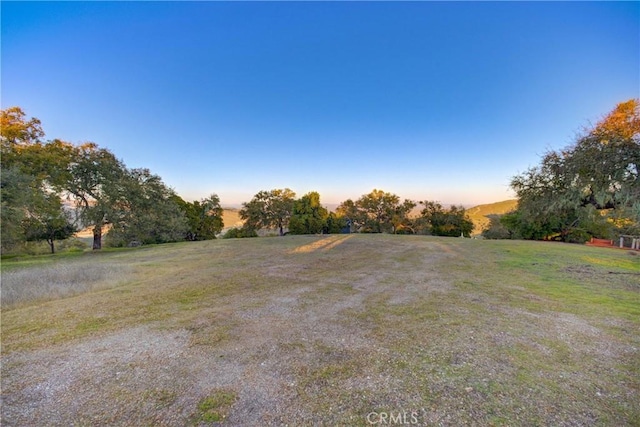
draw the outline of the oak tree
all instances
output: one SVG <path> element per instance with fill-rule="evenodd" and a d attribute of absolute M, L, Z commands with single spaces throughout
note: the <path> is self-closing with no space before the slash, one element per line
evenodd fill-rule
<path fill-rule="evenodd" d="M 243 203 L 243 207 L 240 211 L 240 216 L 245 222 L 244 227 L 250 230 L 256 231 L 262 228 L 276 228 L 279 232 L 280 236 L 284 235 L 284 229 L 287 228 L 292 214 L 295 198 L 295 193 L 286 187 L 285 189 L 276 189 L 268 191 L 260 191 L 249 202 Z"/>
<path fill-rule="evenodd" d="M 328 211 L 320 203 L 320 196 L 318 192 L 313 191 L 306 194 L 294 202 L 293 210 L 289 224 L 289 231 L 293 234 L 311 234 L 322 233 L 327 227 L 326 221 L 329 215 Z"/>

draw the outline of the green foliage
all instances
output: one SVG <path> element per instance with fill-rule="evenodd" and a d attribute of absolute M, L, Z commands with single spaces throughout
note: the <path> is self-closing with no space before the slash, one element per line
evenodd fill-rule
<path fill-rule="evenodd" d="M 356 231 L 368 233 L 397 233 L 400 229 L 404 233 L 414 233 L 413 226 L 408 216 L 412 209 L 416 206 L 414 202 L 406 199 L 401 204 L 400 199 L 397 195 L 376 189 L 371 192 L 362 196 L 355 202 L 349 199 L 342 203 L 337 209 L 338 216 L 343 218 L 351 224 L 352 231 Z"/>
<path fill-rule="evenodd" d="M 73 224 L 69 214 L 64 210 L 58 195 L 54 193 L 40 198 L 31 213 L 22 221 L 25 232 L 25 239 L 28 241 L 46 241 L 49 245 L 52 254 L 55 253 L 55 241 L 70 238 L 77 230 Z"/>
<path fill-rule="evenodd" d="M 428 234 L 438 236 L 460 237 L 461 235 L 469 237 L 474 227 L 473 223 L 469 218 L 463 206 L 452 206 L 447 211 L 440 203 L 431 201 L 422 201 L 420 202 L 424 207 L 421 212 L 420 218 L 416 222 L 416 229 L 422 234 Z"/>
<path fill-rule="evenodd" d="M 227 231 L 223 236 L 224 239 L 237 238 L 258 237 L 256 230 L 246 228 L 232 228 Z"/>
<path fill-rule="evenodd" d="M 316 192 L 310 192 L 294 202 L 293 212 L 289 222 L 289 233 L 294 234 L 314 234 L 321 233 L 328 230 L 327 224 L 327 220 L 329 216 L 328 210 L 320 204 L 320 195 Z"/>
<path fill-rule="evenodd" d="M 33 197 L 33 184 L 34 178 L 20 171 L 18 167 L 13 166 L 8 168 L 2 168 L 2 173 L 0 176 L 0 189 L 1 207 L 0 212 L 2 224 L 1 231 L 2 254 L 6 252 L 20 243 L 26 240 L 24 227 L 22 227 L 28 207 Z"/>
<path fill-rule="evenodd" d="M 342 233 L 346 231 L 349 231 L 347 221 L 345 217 L 341 216 L 334 212 L 330 212 L 326 220 L 326 232 L 329 234 L 337 234 Z"/>
<path fill-rule="evenodd" d="M 57 141 L 63 146 L 68 145 L 66 166 L 63 171 L 56 176 L 57 184 L 65 190 L 73 199 L 83 225 L 93 227 L 94 234 L 93 249 L 102 249 L 102 228 L 109 224 L 113 224 L 128 206 L 129 202 L 126 197 L 126 192 L 129 188 L 129 177 L 124 166 L 109 150 L 99 147 L 93 143 L 86 143 L 76 147 Z"/>
<path fill-rule="evenodd" d="M 243 204 L 243 208 L 240 211 L 240 216 L 245 222 L 245 228 L 256 231 L 262 228 L 273 228 L 278 229 L 280 236 L 284 235 L 284 228 L 288 227 L 293 210 L 295 198 L 295 193 L 286 187 L 285 189 L 276 189 L 269 191 L 261 191 L 255 195 L 251 201 Z"/>
<path fill-rule="evenodd" d="M 398 204 L 394 207 L 391 218 L 392 229 L 395 234 L 414 234 L 416 233 L 414 222 L 409 216 L 412 210 L 416 207 L 416 203 L 406 198 L 401 204 Z"/>
<path fill-rule="evenodd" d="M 504 225 L 501 219 L 504 215 L 486 215 L 489 220 L 489 224 L 484 228 L 482 232 L 482 236 L 486 239 L 508 239 L 512 238 L 512 232 Z"/>
<path fill-rule="evenodd" d="M 351 232 L 356 232 L 361 230 L 364 226 L 367 220 L 367 215 L 353 200 L 349 199 L 343 202 L 337 207 L 336 212 L 337 217 L 341 218 L 345 221 L 345 226 L 349 227 Z"/>
<path fill-rule="evenodd" d="M 377 233 L 394 231 L 392 220 L 396 208 L 399 204 L 399 198 L 397 195 L 380 190 L 374 189 L 371 193 L 364 195 L 356 202 L 356 206 L 365 213 L 366 219 L 362 231 Z"/>
<path fill-rule="evenodd" d="M 2 253 L 21 247 L 25 241 L 47 241 L 51 252 L 55 252 L 54 241 L 67 238 L 76 231 L 70 217 L 64 210 L 60 199 L 60 195 L 51 178 L 53 172 L 59 164 L 58 152 L 49 151 L 39 140 L 45 135 L 40 126 L 40 121 L 34 118 L 27 120 L 23 111 L 17 106 L 0 112 L 0 130 L 2 175 L 0 179 L 2 210 Z"/>
<path fill-rule="evenodd" d="M 109 151 L 93 143 L 87 143 L 76 146 L 60 140 L 42 143 L 43 132 L 37 119 L 27 120 L 21 109 L 14 107 L 2 111 L 1 118 L 2 206 L 2 252 L 5 253 L 12 248 L 24 248 L 27 241 L 46 240 L 54 252 L 54 241 L 66 239 L 73 234 L 76 225 L 93 228 L 93 250 L 102 248 L 102 228 L 110 224 L 109 245 L 124 246 L 133 241 L 141 243 L 158 243 L 183 240 L 188 231 L 185 215 L 176 202 L 173 190 L 167 188 L 158 176 L 152 174 L 146 169 L 129 169 Z M 221 212 L 217 195 L 196 206 L 205 212 L 197 228 L 198 236 L 209 238 L 222 228 Z M 76 215 L 75 222 L 61 204 L 63 198 L 73 202 Z"/>
<path fill-rule="evenodd" d="M 120 185 L 123 192 L 119 207 L 112 212 L 112 227 L 107 236 L 107 245 L 112 246 L 126 246 L 134 242 L 138 244 L 149 244 L 173 242 L 183 240 L 187 230 L 187 221 L 183 212 L 175 201 L 174 192 L 165 185 L 159 176 L 151 174 L 148 169 L 133 169 L 126 172 Z"/>
<path fill-rule="evenodd" d="M 221 232 L 224 226 L 222 217 L 223 211 L 219 198 L 215 193 L 208 198 L 190 203 L 185 201 L 177 196 L 173 197 L 185 214 L 188 222 L 188 229 L 186 233 L 186 240 L 193 241 L 208 240 L 215 239 L 217 234 Z"/>
<path fill-rule="evenodd" d="M 640 221 L 640 104 L 638 100 L 630 100 L 620 104 L 607 116 L 577 139 L 575 143 L 559 151 L 551 151 L 543 156 L 540 165 L 514 177 L 510 183 L 518 197 L 518 234 L 527 239 L 544 239 L 555 238 L 565 241 L 583 241 L 591 237 L 609 237 L 617 231 L 638 229 Z"/>

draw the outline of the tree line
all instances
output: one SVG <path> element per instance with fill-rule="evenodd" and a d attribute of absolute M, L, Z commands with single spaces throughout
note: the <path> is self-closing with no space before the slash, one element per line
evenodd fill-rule
<path fill-rule="evenodd" d="M 3 254 L 21 246 L 25 241 L 47 241 L 53 254 L 55 241 L 67 239 L 80 229 L 90 227 L 93 231 L 93 249 L 102 249 L 104 229 L 109 229 L 105 242 L 111 246 L 173 242 L 183 240 L 200 240 L 214 238 L 222 229 L 222 210 L 217 194 L 199 201 L 187 202 L 182 199 L 158 177 L 145 168 L 128 168 L 110 151 L 93 143 L 73 144 L 57 139 L 43 142 L 44 134 L 40 121 L 35 118 L 27 119 L 21 108 L 13 107 L 1 111 L 0 121 L 1 165 L 1 246 Z"/>
<path fill-rule="evenodd" d="M 547 152 L 542 158 L 539 165 L 513 177 L 510 184 L 518 199 L 517 209 L 502 216 L 495 215 L 491 217 L 489 227 L 482 232 L 486 238 L 512 238 L 542 240 L 558 240 L 568 242 L 586 242 L 590 237 L 612 239 L 620 235 L 640 235 L 640 104 L 638 99 L 631 99 L 621 103 L 594 125 L 586 128 L 578 135 L 573 143 L 561 149 Z"/>
<path fill-rule="evenodd" d="M 431 201 L 422 201 L 402 200 L 395 194 L 376 189 L 354 201 L 349 199 L 341 203 L 333 213 L 321 205 L 319 192 L 311 191 L 298 199 L 292 190 L 286 188 L 259 192 L 248 202 L 243 204 L 240 215 L 244 222 L 243 228 L 232 231 L 231 236 L 238 237 L 256 236 L 259 229 L 276 229 L 281 236 L 287 229 L 289 234 L 348 233 L 354 232 L 367 233 L 424 234 L 443 236 L 469 236 L 473 229 L 473 223 L 462 206 L 452 206 L 446 209 L 439 203 Z M 418 214 L 414 214 L 414 210 L 419 204 L 423 207 Z"/>
<path fill-rule="evenodd" d="M 198 201 L 186 202 L 158 177 L 145 168 L 129 168 L 110 151 L 93 143 L 74 144 L 58 139 L 45 141 L 41 122 L 36 118 L 28 119 L 20 107 L 1 110 L 0 125 L 1 250 L 5 253 L 28 241 L 46 241 L 54 253 L 56 241 L 67 239 L 80 229 L 90 227 L 93 231 L 93 250 L 103 246 L 103 230 L 109 230 L 104 240 L 108 246 L 119 246 L 214 239 L 224 228 L 220 198 L 215 194 Z M 494 215 L 482 235 L 489 238 L 554 239 L 570 242 L 583 242 L 592 237 L 613 238 L 621 234 L 640 235 L 640 102 L 636 98 L 621 103 L 594 125 L 584 129 L 569 146 L 546 153 L 538 165 L 512 178 L 510 185 L 519 201 L 515 210 L 502 216 Z M 255 237 L 261 229 L 275 229 L 279 235 L 352 232 L 468 236 L 473 230 L 473 224 L 462 206 L 443 207 L 439 202 L 403 200 L 395 194 L 376 189 L 356 200 L 348 199 L 331 212 L 321 205 L 319 193 L 312 191 L 298 198 L 292 190 L 285 188 L 259 192 L 239 210 L 245 225 L 225 233 L 226 237 Z"/>
<path fill-rule="evenodd" d="M 12 107 L 1 111 L 0 124 L 1 208 L 1 250 L 6 253 L 29 241 L 47 241 L 53 254 L 55 242 L 72 237 L 79 229 L 90 228 L 93 233 L 92 249 L 101 249 L 103 245 L 120 246 L 214 239 L 223 229 L 222 206 L 216 193 L 200 201 L 186 202 L 163 182 L 161 178 L 145 168 L 129 168 L 110 151 L 91 142 L 76 145 L 59 139 L 45 140 L 41 122 L 36 118 L 27 118 L 21 107 Z M 286 188 L 258 192 L 250 201 L 243 204 L 240 214 L 245 223 L 242 228 L 229 230 L 224 237 L 255 237 L 261 229 L 275 229 L 280 235 L 351 232 L 425 234 L 452 236 L 469 235 L 474 227 L 462 206 L 454 206 L 447 209 L 437 202 L 402 200 L 396 195 L 376 189 L 354 201 L 350 199 L 340 204 L 334 213 L 321 206 L 319 193 L 311 191 L 298 199 L 292 190 Z M 424 207 L 418 215 L 411 214 L 418 204 Z M 108 231 L 103 240 L 103 230 Z"/>

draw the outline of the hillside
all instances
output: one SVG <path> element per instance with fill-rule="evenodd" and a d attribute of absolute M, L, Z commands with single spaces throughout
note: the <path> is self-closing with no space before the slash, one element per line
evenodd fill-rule
<path fill-rule="evenodd" d="M 517 205 L 517 200 L 515 199 L 508 200 L 492 203 L 479 205 L 468 209 L 467 212 L 470 218 L 474 223 L 474 234 L 479 235 L 483 229 L 490 222 L 486 215 L 495 214 L 503 214 L 515 209 Z"/>
<path fill-rule="evenodd" d="M 225 230 L 230 228 L 239 227 L 243 226 L 243 221 L 240 216 L 239 209 L 231 208 L 224 208 L 223 213 L 223 222 Z"/>

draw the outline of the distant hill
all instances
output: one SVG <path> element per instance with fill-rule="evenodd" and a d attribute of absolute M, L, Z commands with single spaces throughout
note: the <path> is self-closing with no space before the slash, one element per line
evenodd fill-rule
<path fill-rule="evenodd" d="M 469 208 L 467 212 L 475 227 L 473 234 L 476 235 L 480 234 L 485 226 L 490 222 L 486 215 L 495 214 L 503 214 L 515 209 L 517 206 L 517 199 L 512 199 L 503 201 L 488 204 L 484 204 Z"/>
<path fill-rule="evenodd" d="M 231 228 L 237 227 L 241 227 L 244 221 L 240 218 L 239 209 L 233 208 L 223 208 L 223 221 L 225 230 Z"/>

